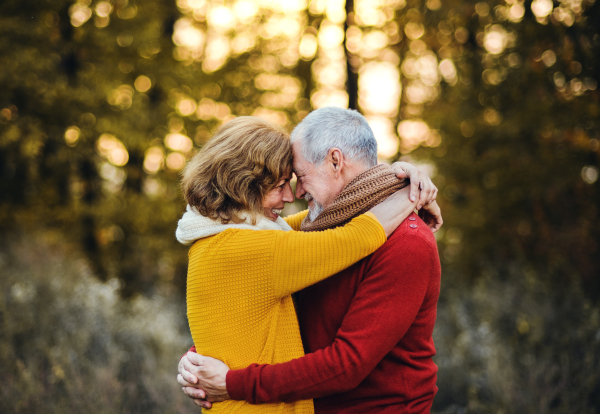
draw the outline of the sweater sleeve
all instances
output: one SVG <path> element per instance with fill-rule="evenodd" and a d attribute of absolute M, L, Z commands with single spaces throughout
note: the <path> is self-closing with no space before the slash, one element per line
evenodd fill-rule
<path fill-rule="evenodd" d="M 284 363 L 272 365 L 253 364 L 244 369 L 228 371 L 226 380 L 228 392 L 232 399 L 245 400 L 251 403 L 285 402 L 321 397 L 350 390 L 357 387 L 362 381 L 393 348 L 403 337 L 413 322 L 424 300 L 434 267 L 431 246 L 419 239 L 399 243 L 396 239 L 394 249 L 387 249 L 370 267 L 360 285 L 332 345 L 300 358 Z"/>
<path fill-rule="evenodd" d="M 385 243 L 387 239 L 383 228 L 377 219 L 372 213 L 368 212 L 357 217 L 343 227 L 317 232 L 300 232 L 296 231 L 282 232 L 277 232 L 274 246 L 273 285 L 276 297 L 282 298 L 333 275 L 348 267 L 372 253 Z"/>
<path fill-rule="evenodd" d="M 308 210 L 304 210 L 300 212 L 286 217 L 284 219 L 287 223 L 287 224 L 291 226 L 294 231 L 300 231 L 301 229 L 301 224 L 304 219 L 307 215 L 308 214 Z"/>

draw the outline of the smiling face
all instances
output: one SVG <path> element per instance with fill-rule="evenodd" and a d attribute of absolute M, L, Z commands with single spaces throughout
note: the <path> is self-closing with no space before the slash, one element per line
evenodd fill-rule
<path fill-rule="evenodd" d="M 334 176 L 329 170 L 327 161 L 318 167 L 306 160 L 301 150 L 301 142 L 294 142 L 292 145 L 294 156 L 293 164 L 295 173 L 297 177 L 296 192 L 295 194 L 296 198 L 303 198 L 307 200 L 309 208 L 309 219 L 314 220 L 322 211 L 322 210 L 330 205 L 341 190 L 339 183 L 336 181 Z"/>
<path fill-rule="evenodd" d="M 263 202 L 264 216 L 270 220 L 276 221 L 285 205 L 285 203 L 290 203 L 294 201 L 294 196 L 290 185 L 291 173 L 288 173 L 278 182 L 276 187 L 269 191 L 264 198 Z"/>

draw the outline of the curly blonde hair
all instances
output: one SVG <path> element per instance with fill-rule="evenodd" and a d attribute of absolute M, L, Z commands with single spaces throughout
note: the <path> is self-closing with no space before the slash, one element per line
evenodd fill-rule
<path fill-rule="evenodd" d="M 263 200 L 267 193 L 274 188 L 281 179 L 292 172 L 292 150 L 289 134 L 276 125 L 257 117 L 243 116 L 234 119 L 221 126 L 214 135 L 188 163 L 182 173 L 182 189 L 185 200 L 202 215 L 220 221 L 225 224 L 230 222 L 239 223 L 244 221 L 240 213 L 250 213 L 254 224 L 257 216 L 263 214 Z"/>

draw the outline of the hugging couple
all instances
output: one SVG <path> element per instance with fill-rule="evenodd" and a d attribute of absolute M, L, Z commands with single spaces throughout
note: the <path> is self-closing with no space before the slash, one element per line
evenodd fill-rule
<path fill-rule="evenodd" d="M 257 117 L 239 117 L 223 125 L 184 169 L 182 181 L 183 193 L 188 205 L 175 234 L 181 243 L 190 244 L 187 284 L 187 311 L 194 347 L 180 360 L 178 382 L 197 405 L 221 413 L 429 413 L 437 389 L 432 334 L 435 322 L 441 270 L 434 234 L 443 222 L 435 198 L 438 191 L 426 175 L 409 164 L 378 165 L 376 140 L 365 118 L 356 111 L 330 107 L 313 110 L 289 135 L 278 127 Z M 295 200 L 291 185 L 292 173 L 297 177 L 295 196 L 308 200 L 308 210 L 283 218 L 279 217 L 285 204 Z"/>

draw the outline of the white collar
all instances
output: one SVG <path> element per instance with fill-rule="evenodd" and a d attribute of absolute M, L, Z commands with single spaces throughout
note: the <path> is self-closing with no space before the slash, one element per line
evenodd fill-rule
<path fill-rule="evenodd" d="M 278 230 L 289 231 L 293 229 L 280 217 L 274 222 L 262 216 L 258 216 L 255 225 L 252 225 L 250 215 L 246 213 L 241 214 L 241 217 L 245 219 L 245 222 L 236 224 L 235 223 L 223 224 L 219 221 L 201 215 L 195 209 L 188 205 L 185 212 L 179 221 L 176 233 L 176 237 L 179 242 L 183 244 L 190 244 L 199 239 L 214 235 L 229 229 L 267 230 Z"/>

